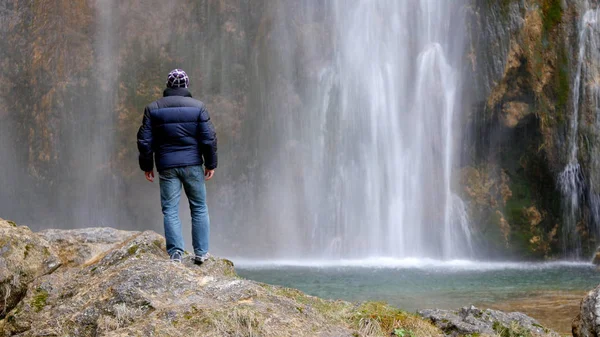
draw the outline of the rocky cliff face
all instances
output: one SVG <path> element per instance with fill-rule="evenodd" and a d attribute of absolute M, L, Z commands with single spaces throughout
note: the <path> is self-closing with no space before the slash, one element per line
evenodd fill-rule
<path fill-rule="evenodd" d="M 239 234 L 238 226 L 246 228 L 248 218 L 257 219 L 256 235 L 266 242 L 279 240 L 268 227 L 279 225 L 254 201 L 263 199 L 272 174 L 265 170 L 275 149 L 292 144 L 281 144 L 274 136 L 283 114 L 302 117 L 301 102 L 295 86 L 295 76 L 318 76 L 281 68 L 277 54 L 315 64 L 329 45 L 320 50 L 303 50 L 294 46 L 300 40 L 323 37 L 324 15 L 309 21 L 305 5 L 271 1 L 226 0 L 186 1 L 177 4 L 161 1 L 64 1 L 59 4 L 49 1 L 27 2 L 8 0 L 0 5 L 0 33 L 7 38 L 0 41 L 0 79 L 4 84 L 0 90 L 0 152 L 8 176 L 1 180 L 0 211 L 39 229 L 51 222 L 53 227 L 73 227 L 76 222 L 97 225 L 132 224 L 130 228 L 154 226 L 160 230 L 160 215 L 156 186 L 144 182 L 138 167 L 135 139 L 145 105 L 161 96 L 167 72 L 176 67 L 185 69 L 190 76 L 192 94 L 206 103 L 213 118 L 219 140 L 220 166 L 214 184 L 207 185 L 212 199 L 211 216 L 227 226 L 214 226 L 214 240 L 229 251 L 250 245 L 252 238 L 240 237 L 235 243 L 230 238 Z M 275 28 L 288 34 L 289 45 L 283 46 L 277 43 Z M 303 166 L 295 155 L 297 167 Z M 37 204 L 34 209 L 24 205 Z"/>
<path fill-rule="evenodd" d="M 585 1 L 524 0 L 520 1 L 474 1 L 470 14 L 471 50 L 469 54 L 470 68 L 466 70 L 473 82 L 472 108 L 466 122 L 471 126 L 471 133 L 465 141 L 464 160 L 470 163 L 461 170 L 460 175 L 464 195 L 470 200 L 471 212 L 480 239 L 488 244 L 488 253 L 536 258 L 556 256 L 590 257 L 596 243 L 597 232 L 596 219 L 589 215 L 594 212 L 589 196 L 583 196 L 590 187 L 583 181 L 571 192 L 565 190 L 564 171 L 570 162 L 569 137 L 574 119 L 587 126 L 591 122 L 573 114 L 573 104 L 579 53 L 581 19 L 586 10 Z M 566 179 L 578 180 L 580 176 L 593 176 L 592 170 L 584 168 Z M 574 138 L 581 140 L 587 137 L 581 129 Z M 588 108 L 587 113 L 595 113 Z"/>
<path fill-rule="evenodd" d="M 147 223 L 160 213 L 155 200 L 141 200 L 132 189 L 156 192 L 150 185 L 136 185 L 137 168 L 135 138 L 144 106 L 161 96 L 167 70 L 177 67 L 186 68 L 192 80 L 192 92 L 206 103 L 215 116 L 223 164 L 218 175 L 224 180 L 220 191 L 211 191 L 216 197 L 228 193 L 240 178 L 238 162 L 251 165 L 251 157 L 247 156 L 247 139 L 243 138 L 248 102 L 249 79 L 252 75 L 252 55 L 259 28 L 266 25 L 261 1 L 232 0 L 174 3 L 160 1 L 144 2 L 82 1 L 42 2 L 5 1 L 0 5 L 0 31 L 5 38 L 0 43 L 0 79 L 3 84 L 0 94 L 1 138 L 0 149 L 10 176 L 0 182 L 4 191 L 0 207 L 39 227 L 42 215 L 55 224 L 73 223 L 80 219 L 87 223 L 117 223 L 124 219 L 135 220 L 130 223 Z M 39 206 L 33 211 L 23 209 L 26 200 Z M 81 205 L 97 205 L 95 209 L 81 210 Z M 226 204 L 231 193 L 220 199 Z"/>

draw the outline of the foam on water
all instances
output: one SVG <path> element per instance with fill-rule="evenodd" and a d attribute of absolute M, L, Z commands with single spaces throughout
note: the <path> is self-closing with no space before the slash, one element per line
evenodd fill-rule
<path fill-rule="evenodd" d="M 442 260 L 423 258 L 401 258 L 371 257 L 373 258 L 359 259 L 323 260 L 249 260 L 232 258 L 236 266 L 246 269 L 270 269 L 295 267 L 318 268 L 380 268 L 403 269 L 424 269 L 434 271 L 473 271 L 510 270 L 537 270 L 567 267 L 593 267 L 592 263 L 580 261 L 570 261 L 534 262 L 513 262 L 507 261 L 503 262 L 489 261 L 463 260 Z"/>

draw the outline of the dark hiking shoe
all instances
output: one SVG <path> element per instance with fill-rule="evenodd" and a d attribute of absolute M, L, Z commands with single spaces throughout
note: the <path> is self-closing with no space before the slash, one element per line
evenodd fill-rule
<path fill-rule="evenodd" d="M 208 253 L 207 253 L 203 255 L 196 255 L 194 258 L 194 263 L 198 265 L 202 265 L 205 261 L 209 259 L 212 256 Z"/>
<path fill-rule="evenodd" d="M 170 259 L 172 262 L 181 263 L 182 261 L 182 253 L 179 251 L 175 251 L 174 253 L 170 255 Z"/>

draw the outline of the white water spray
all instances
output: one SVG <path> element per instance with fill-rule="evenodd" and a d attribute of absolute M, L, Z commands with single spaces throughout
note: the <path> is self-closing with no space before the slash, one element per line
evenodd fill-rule
<path fill-rule="evenodd" d="M 598 145 L 592 144 L 591 148 L 591 164 L 588 177 L 584 177 L 583 171 L 578 160 L 579 149 L 578 140 L 580 129 L 581 112 L 590 109 L 596 123 L 590 127 L 597 129 L 595 134 L 600 131 L 600 114 L 599 110 L 600 84 L 600 77 L 598 68 L 600 64 L 600 36 L 599 15 L 600 11 L 597 6 L 593 8 L 590 2 L 585 1 L 581 10 L 581 17 L 579 25 L 579 43 L 572 95 L 572 111 L 567 138 L 568 150 L 568 162 L 558 180 L 563 197 L 562 201 L 564 216 L 562 231 L 563 237 L 562 246 L 564 255 L 568 257 L 580 257 L 582 252 L 580 233 L 577 224 L 580 214 L 581 202 L 586 185 L 589 185 L 588 202 L 593 214 L 599 215 L 600 209 L 598 194 L 599 192 L 600 166 L 597 159 Z M 594 221 L 599 221 L 600 217 L 596 216 Z"/>
<path fill-rule="evenodd" d="M 332 59 L 320 65 L 320 70 L 301 69 L 301 73 L 318 73 L 313 82 L 303 84 L 309 94 L 309 101 L 304 101 L 300 124 L 284 123 L 278 136 L 284 144 L 280 157 L 284 158 L 291 148 L 302 158 L 303 174 L 291 175 L 299 168 L 288 165 L 273 178 L 273 195 L 280 195 L 282 189 L 288 188 L 285 198 L 271 197 L 276 203 L 268 205 L 273 213 L 292 215 L 273 227 L 277 239 L 274 255 L 280 258 L 350 258 L 374 256 L 403 257 L 432 257 L 446 259 L 470 256 L 472 248 L 467 213 L 462 200 L 453 193 L 453 173 L 460 129 L 461 76 L 460 71 L 464 57 L 464 18 L 462 1 L 394 1 L 339 0 L 326 3 L 330 12 Z M 299 186 L 289 187 L 289 180 L 300 179 Z M 310 41 L 303 41 L 309 50 L 318 48 Z M 291 233 L 310 233 L 307 237 Z M 288 67 L 295 70 L 299 65 L 293 64 Z"/>
<path fill-rule="evenodd" d="M 72 137 L 67 143 L 70 153 L 74 153 L 77 160 L 77 170 L 71 173 L 77 192 L 68 209 L 72 212 L 72 218 L 76 225 L 85 224 L 89 226 L 112 226 L 119 225 L 114 211 L 120 208 L 117 182 L 109 179 L 113 176 L 110 166 L 111 158 L 115 146 L 112 126 L 116 124 L 115 116 L 117 79 L 119 71 L 115 57 L 117 41 L 115 28 L 118 22 L 116 18 L 117 4 L 112 0 L 94 0 L 94 6 L 97 17 L 97 27 L 94 38 L 94 59 L 96 66 L 93 80 L 97 83 L 96 98 L 89 107 L 77 107 L 78 121 L 78 132 L 73 132 Z"/>

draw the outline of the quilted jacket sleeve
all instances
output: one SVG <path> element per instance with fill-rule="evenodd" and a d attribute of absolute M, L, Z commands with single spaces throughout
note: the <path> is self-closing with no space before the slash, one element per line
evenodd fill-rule
<path fill-rule="evenodd" d="M 211 170 L 215 169 L 218 165 L 217 146 L 217 138 L 215 130 L 206 107 L 203 106 L 200 117 L 199 126 L 199 140 L 200 146 L 206 169 Z"/>
<path fill-rule="evenodd" d="M 152 137 L 152 130 L 150 114 L 150 110 L 147 108 L 145 108 L 142 124 L 139 129 L 137 135 L 137 144 L 139 152 L 139 165 L 142 171 L 148 172 L 149 171 L 153 171 L 154 165 L 153 160 Z"/>

